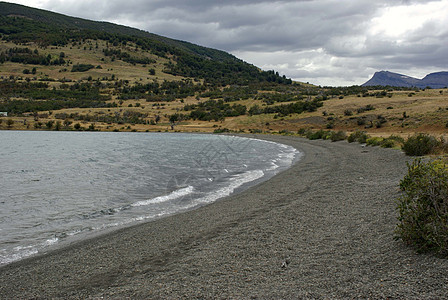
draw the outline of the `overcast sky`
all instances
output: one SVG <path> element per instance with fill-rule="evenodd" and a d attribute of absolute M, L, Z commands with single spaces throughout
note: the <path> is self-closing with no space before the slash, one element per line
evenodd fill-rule
<path fill-rule="evenodd" d="M 224 50 L 265 70 L 273 69 L 295 80 L 317 84 L 335 86 L 361 84 L 368 80 L 376 71 L 386 70 L 420 78 L 431 72 L 448 71 L 448 0 L 436 1 L 414 0 L 268 0 L 94 0 L 21 0 L 7 1 L 83 18 L 106 21 L 130 26 L 168 37 L 192 42 L 200 45 Z"/>

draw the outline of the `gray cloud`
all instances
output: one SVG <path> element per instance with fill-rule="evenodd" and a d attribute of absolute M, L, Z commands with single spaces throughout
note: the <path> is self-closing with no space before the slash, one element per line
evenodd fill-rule
<path fill-rule="evenodd" d="M 360 84 L 367 80 L 375 71 L 383 69 L 402 72 L 411 76 L 427 71 L 448 70 L 448 17 L 438 16 L 433 19 L 431 14 L 437 14 L 437 7 L 448 8 L 445 1 L 415 1 L 325 0 L 294 1 L 218 0 L 97 0 L 94 4 L 86 0 L 42 0 L 40 6 L 46 9 L 75 16 L 98 20 L 104 20 L 132 26 L 158 34 L 228 51 L 251 63 L 263 68 L 274 68 L 286 75 L 295 79 L 324 85 L 331 84 L 339 85 Z M 422 10 L 417 13 L 425 18 L 416 18 L 416 22 L 410 25 L 404 22 L 388 25 L 383 17 L 397 6 L 406 13 L 407 8 L 414 9 L 417 5 Z M 392 32 L 403 26 L 404 30 L 398 34 Z M 426 8 L 432 5 L 436 7 L 435 11 Z"/>

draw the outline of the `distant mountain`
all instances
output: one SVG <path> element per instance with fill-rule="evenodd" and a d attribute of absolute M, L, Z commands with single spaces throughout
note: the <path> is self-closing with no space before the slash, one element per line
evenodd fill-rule
<path fill-rule="evenodd" d="M 435 88 L 443 88 L 448 86 L 448 72 L 438 72 L 429 74 L 422 79 L 419 79 L 404 75 L 387 71 L 381 71 L 375 73 L 371 79 L 361 86 L 385 86 L 408 87 L 413 87 L 424 88 L 428 87 Z"/>
<path fill-rule="evenodd" d="M 448 86 L 448 72 L 435 72 L 437 73 L 433 73 L 429 74 L 422 79 L 422 82 L 424 82 L 424 85 L 429 86 L 433 88 L 444 88 Z"/>

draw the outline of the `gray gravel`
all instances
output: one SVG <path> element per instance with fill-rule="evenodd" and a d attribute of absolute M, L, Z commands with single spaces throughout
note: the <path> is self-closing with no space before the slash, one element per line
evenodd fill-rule
<path fill-rule="evenodd" d="M 345 299 L 360 298 L 419 299 L 439 299 L 448 297 L 448 261 L 429 255 L 418 255 L 399 241 L 393 240 L 396 221 L 395 200 L 399 194 L 398 183 L 405 173 L 408 159 L 400 151 L 366 147 L 345 142 L 311 141 L 294 137 L 274 136 L 258 136 L 291 145 L 304 152 L 305 156 L 294 166 L 269 180 L 244 192 L 196 210 L 125 229 L 75 244 L 63 249 L 8 265 L 0 269 L 0 299 L 55 298 L 110 298 L 117 299 L 164 298 L 289 299 L 306 298 Z"/>

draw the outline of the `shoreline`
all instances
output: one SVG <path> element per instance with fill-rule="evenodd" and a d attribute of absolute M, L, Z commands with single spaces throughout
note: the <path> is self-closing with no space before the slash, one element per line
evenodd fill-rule
<path fill-rule="evenodd" d="M 406 162 L 411 160 L 399 151 L 381 148 L 361 147 L 358 143 L 315 141 L 287 136 L 250 135 L 250 137 L 283 143 L 296 148 L 304 154 L 293 166 L 258 185 L 198 209 L 101 235 L 40 256 L 32 257 L 0 267 L 0 298 L 127 298 L 311 298 L 442 298 L 448 296 L 448 261 L 429 255 L 418 255 L 400 241 L 393 240 L 396 221 L 395 200 L 399 194 L 398 183 L 406 171 Z"/>

